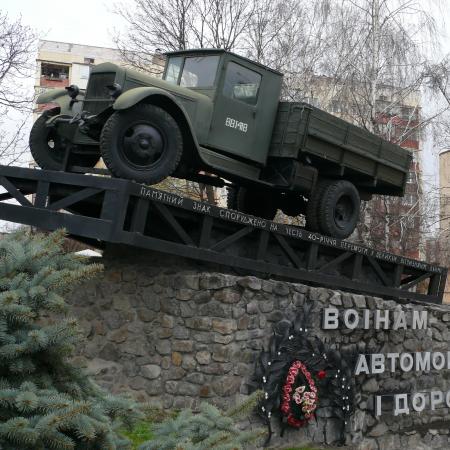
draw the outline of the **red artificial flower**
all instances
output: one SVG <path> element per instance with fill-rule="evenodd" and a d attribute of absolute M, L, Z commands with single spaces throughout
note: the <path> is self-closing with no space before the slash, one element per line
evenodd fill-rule
<path fill-rule="evenodd" d="M 326 371 L 322 370 L 320 370 L 317 375 L 319 379 L 322 379 L 326 377 Z"/>
<path fill-rule="evenodd" d="M 306 421 L 297 419 L 291 414 L 290 413 L 287 420 L 288 424 L 294 427 L 298 428 L 302 426 L 306 423 Z"/>
<path fill-rule="evenodd" d="M 287 417 L 288 424 L 297 428 L 302 426 L 308 422 L 313 416 L 312 412 L 316 409 L 318 400 L 317 393 L 317 389 L 310 373 L 304 364 L 299 361 L 295 361 L 291 366 L 288 371 L 284 385 L 282 389 L 282 403 L 280 409 L 283 414 Z M 304 388 L 301 393 L 298 386 L 295 390 L 295 398 L 291 395 L 294 389 L 297 376 L 300 371 L 307 380 L 310 390 L 305 392 L 304 393 Z M 305 419 L 297 419 L 293 414 L 291 407 L 291 401 L 294 400 L 301 408 L 304 414 Z"/>

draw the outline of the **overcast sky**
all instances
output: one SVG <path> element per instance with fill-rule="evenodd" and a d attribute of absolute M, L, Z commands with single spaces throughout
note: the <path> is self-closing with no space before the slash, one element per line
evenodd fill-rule
<path fill-rule="evenodd" d="M 121 26 L 121 20 L 111 11 L 114 1 L 94 0 L 76 0 L 72 2 L 62 2 L 54 0 L 0 0 L 0 9 L 7 12 L 11 17 L 22 15 L 23 23 L 29 25 L 37 30 L 40 37 L 45 39 L 89 45 L 110 47 L 114 47 L 111 36 L 114 29 Z"/>

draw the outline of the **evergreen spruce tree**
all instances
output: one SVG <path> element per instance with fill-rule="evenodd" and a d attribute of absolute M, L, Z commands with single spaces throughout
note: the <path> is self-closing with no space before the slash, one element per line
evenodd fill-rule
<path fill-rule="evenodd" d="M 262 395 L 261 391 L 256 391 L 245 402 L 227 411 L 223 412 L 216 407 L 207 403 L 201 403 L 199 413 L 195 414 L 189 409 L 182 410 L 177 416 L 155 426 L 153 430 L 154 436 L 152 440 L 141 445 L 138 450 L 243 450 L 246 446 L 262 437 L 266 434 L 266 430 L 262 429 L 247 431 L 240 431 L 236 424 L 237 420 L 250 414 L 259 402 Z"/>
<path fill-rule="evenodd" d="M 118 436 L 115 431 L 116 427 L 123 424 L 131 425 L 138 414 L 133 404 L 127 399 L 107 395 L 80 369 L 71 364 L 70 358 L 79 339 L 80 333 L 75 320 L 67 317 L 67 309 L 63 296 L 78 283 L 97 274 L 102 268 L 96 264 L 85 264 L 85 258 L 72 254 L 65 254 L 62 248 L 64 233 L 60 231 L 47 235 L 31 236 L 24 231 L 0 239 L 0 447 L 4 450 L 42 450 L 46 449 L 67 450 L 111 450 L 128 448 L 128 442 Z"/>

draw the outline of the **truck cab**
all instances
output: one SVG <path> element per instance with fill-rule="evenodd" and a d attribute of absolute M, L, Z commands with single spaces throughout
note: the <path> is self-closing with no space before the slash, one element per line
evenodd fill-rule
<path fill-rule="evenodd" d="M 233 155 L 254 164 L 262 166 L 266 165 L 273 126 L 277 111 L 282 82 L 282 74 L 238 55 L 222 50 L 210 50 L 200 49 L 193 51 L 172 52 L 167 54 L 168 58 L 163 78 L 170 83 L 196 91 L 210 97 L 214 105 L 208 131 L 204 141 L 199 141 L 200 145 L 224 154 Z"/>

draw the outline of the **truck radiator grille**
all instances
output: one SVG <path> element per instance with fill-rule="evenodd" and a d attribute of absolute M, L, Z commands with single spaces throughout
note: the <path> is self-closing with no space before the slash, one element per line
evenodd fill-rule
<path fill-rule="evenodd" d="M 116 74 L 113 72 L 109 73 L 94 73 L 90 75 L 84 102 L 83 109 L 93 114 L 98 114 L 112 104 L 114 100 L 111 97 L 106 86 L 114 84 Z"/>
<path fill-rule="evenodd" d="M 112 72 L 113 73 L 95 73 L 91 74 L 89 78 L 89 82 L 87 87 L 86 98 L 89 99 L 109 99 L 110 97 L 106 86 L 114 84 L 116 74 Z"/>

